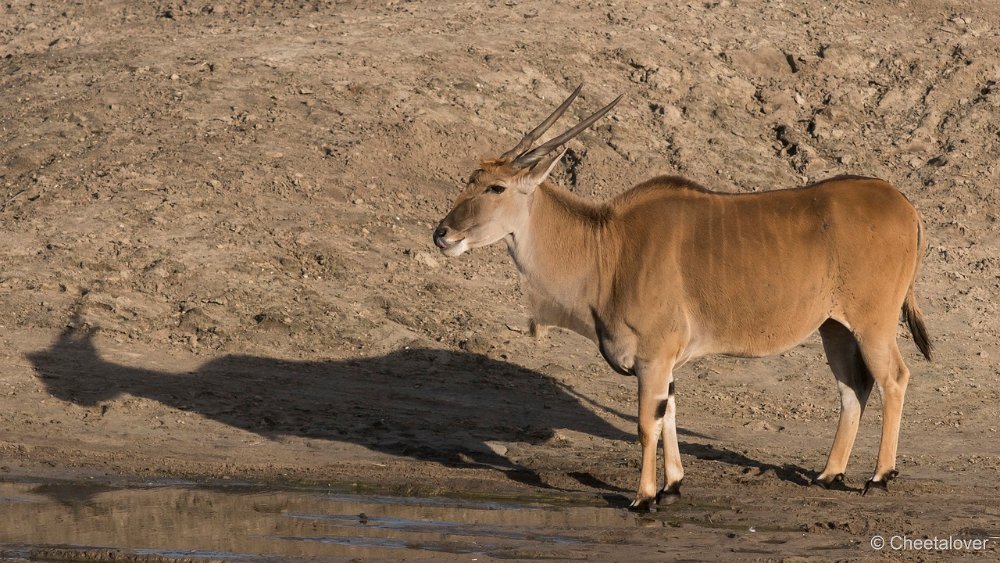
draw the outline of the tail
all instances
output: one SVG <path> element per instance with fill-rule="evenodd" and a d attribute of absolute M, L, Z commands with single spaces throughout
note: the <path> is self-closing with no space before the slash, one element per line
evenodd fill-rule
<path fill-rule="evenodd" d="M 915 297 L 912 285 L 907 294 L 903 307 L 903 314 L 905 319 L 914 338 L 914 342 L 927 360 L 932 360 L 932 353 L 933 347 L 930 341 L 921 311 L 915 301 Z"/>
<path fill-rule="evenodd" d="M 909 286 L 902 309 L 903 316 L 909 328 L 915 343 L 926 359 L 931 361 L 933 348 L 924 322 L 922 313 L 917 304 L 914 287 L 916 275 L 919 270 L 921 261 L 926 249 L 926 243 L 924 239 L 922 222 L 918 217 L 918 228 L 917 261 L 914 273 L 914 277 Z"/>

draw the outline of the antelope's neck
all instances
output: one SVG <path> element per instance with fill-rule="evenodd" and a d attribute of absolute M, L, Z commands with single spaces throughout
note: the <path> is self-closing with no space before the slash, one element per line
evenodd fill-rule
<path fill-rule="evenodd" d="M 593 313 L 602 301 L 602 292 L 608 284 L 601 281 L 610 277 L 610 267 L 617 253 L 611 239 L 609 226 L 610 212 L 605 205 L 591 203 L 546 182 L 535 190 L 525 226 L 507 239 L 509 251 L 523 277 L 533 319 L 536 323 L 559 326 L 572 330 L 596 340 Z"/>

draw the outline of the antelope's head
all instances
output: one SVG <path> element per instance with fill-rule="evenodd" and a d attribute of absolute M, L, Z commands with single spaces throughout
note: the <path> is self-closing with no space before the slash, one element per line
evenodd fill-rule
<path fill-rule="evenodd" d="M 471 175 L 467 185 L 456 200 L 452 209 L 433 232 L 433 241 L 446 256 L 457 256 L 470 249 L 488 245 L 513 235 L 526 223 L 534 190 L 543 182 L 566 151 L 555 151 L 608 112 L 621 100 L 620 96 L 603 108 L 564 133 L 534 148 L 530 146 L 560 117 L 579 94 L 583 86 L 579 86 L 560 106 L 539 125 L 531 131 L 512 149 L 495 159 L 482 162 L 479 169 Z"/>

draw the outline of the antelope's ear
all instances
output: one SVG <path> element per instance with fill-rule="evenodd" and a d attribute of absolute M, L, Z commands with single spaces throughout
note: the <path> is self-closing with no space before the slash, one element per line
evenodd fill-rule
<path fill-rule="evenodd" d="M 566 153 L 566 149 L 547 157 L 542 159 L 528 167 L 523 169 L 516 174 L 512 183 L 522 193 L 529 194 L 548 177 L 555 166 Z"/>

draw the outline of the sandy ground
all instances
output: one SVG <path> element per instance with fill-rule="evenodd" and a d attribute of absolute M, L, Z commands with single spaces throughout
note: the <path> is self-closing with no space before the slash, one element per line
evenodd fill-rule
<path fill-rule="evenodd" d="M 930 244 L 916 288 L 938 354 L 933 363 L 924 362 L 901 324 L 901 347 L 912 370 L 900 445 L 900 477 L 886 494 L 856 494 L 874 466 L 880 417 L 877 396 L 862 422 L 845 492 L 806 486 L 825 461 L 840 403 L 817 338 L 770 360 L 705 358 L 677 373 L 681 450 L 686 469 L 684 501 L 710 507 L 676 523 L 607 536 L 630 556 L 656 557 L 656 546 L 682 551 L 686 530 L 701 533 L 694 556 L 872 557 L 872 534 L 977 538 L 1000 535 L 998 336 L 1000 128 L 1000 6 L 990 0 L 870 2 L 680 2 L 665 6 L 633 1 L 343 2 L 38 2 L 8 1 L 0 5 L 0 237 L 0 475 L 138 475 L 317 483 L 362 483 L 391 494 L 479 493 L 579 495 L 620 510 L 637 480 L 636 380 L 614 374 L 584 338 L 560 330 L 533 341 L 515 270 L 500 245 L 448 260 L 436 253 L 429 234 L 480 159 L 506 150 L 581 81 L 585 92 L 567 115 L 579 118 L 624 92 L 613 114 L 573 141 L 555 179 L 586 197 L 608 198 L 657 173 L 681 174 L 717 190 L 737 192 L 786 188 L 844 173 L 878 176 L 897 185 L 923 214 Z"/>

